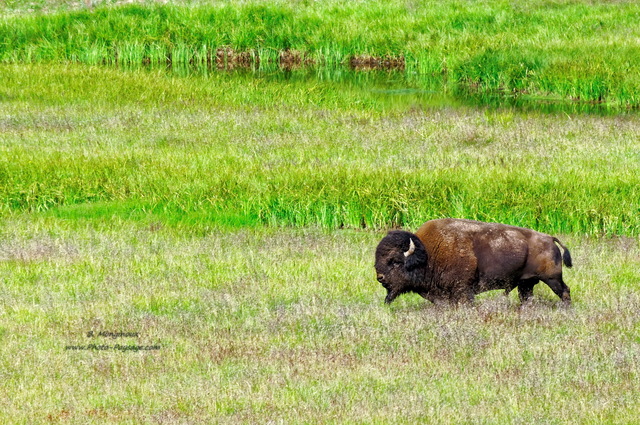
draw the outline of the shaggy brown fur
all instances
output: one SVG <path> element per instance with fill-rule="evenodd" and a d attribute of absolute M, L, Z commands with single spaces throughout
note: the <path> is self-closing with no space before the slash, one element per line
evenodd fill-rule
<path fill-rule="evenodd" d="M 399 295 L 406 292 L 415 292 L 433 302 L 445 301 L 455 303 L 473 301 L 475 294 L 494 289 L 505 289 L 506 294 L 517 287 L 522 302 L 533 296 L 533 286 L 542 280 L 567 304 L 571 302 L 570 289 L 562 280 L 562 262 L 568 267 L 572 266 L 570 252 L 555 237 L 529 229 L 496 223 L 486 223 L 469 220 L 447 218 L 428 221 L 421 226 L 415 234 L 403 231 L 392 231 L 381 241 L 376 250 L 375 266 L 378 280 L 388 292 L 385 302 L 390 303 Z M 563 255 L 556 244 L 560 245 L 564 251 Z"/>

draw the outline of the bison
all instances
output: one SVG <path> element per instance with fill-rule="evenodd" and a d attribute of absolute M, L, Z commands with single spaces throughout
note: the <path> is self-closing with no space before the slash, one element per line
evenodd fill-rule
<path fill-rule="evenodd" d="M 570 288 L 562 280 L 562 263 L 569 268 L 573 265 L 569 250 L 555 237 L 529 229 L 496 223 L 487 223 L 463 219 L 446 218 L 427 221 L 414 233 L 397 230 L 391 231 L 380 241 L 375 253 L 375 267 L 378 280 L 387 291 L 385 302 L 390 303 L 400 294 L 414 292 L 434 303 L 446 301 L 454 304 L 473 301 L 475 294 L 496 289 L 504 289 L 506 294 L 517 287 L 522 303 L 532 297 L 534 285 L 542 279 L 565 304 L 571 304 Z M 557 244 L 564 250 L 562 256 Z"/>

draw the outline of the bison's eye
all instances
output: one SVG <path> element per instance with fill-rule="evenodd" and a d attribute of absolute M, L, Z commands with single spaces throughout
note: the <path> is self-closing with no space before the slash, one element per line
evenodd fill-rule
<path fill-rule="evenodd" d="M 401 265 L 402 263 L 402 262 L 396 259 L 390 259 L 387 263 L 388 266 L 391 267 L 397 267 Z"/>

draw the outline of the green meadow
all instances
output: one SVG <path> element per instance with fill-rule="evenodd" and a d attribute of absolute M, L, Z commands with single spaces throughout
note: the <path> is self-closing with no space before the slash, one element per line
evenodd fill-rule
<path fill-rule="evenodd" d="M 41 0 L 29 2 L 7 1 L 0 24 L 0 63 L 72 61 L 90 64 L 117 63 L 123 65 L 160 64 L 189 64 L 206 68 L 216 64 L 218 49 L 245 53 L 250 64 L 264 68 L 277 68 L 283 51 L 291 51 L 302 60 L 325 66 L 342 66 L 359 57 L 395 58 L 417 84 L 427 87 L 443 86 L 450 91 L 499 91 L 516 95 L 607 103 L 621 109 L 636 108 L 640 105 L 640 49 L 638 45 L 640 5 L 636 2 L 598 2 L 566 0 L 529 3 L 525 2 L 449 0 L 445 1 L 420 0 L 322 1 L 263 1 L 227 2 L 200 0 L 167 4 L 152 2 L 109 6 L 117 2 L 88 1 L 89 7 L 83 2 Z M 222 52 L 217 65 L 227 66 L 228 55 Z"/>
<path fill-rule="evenodd" d="M 223 74 L 185 78 L 161 71 L 131 71 L 69 65 L 9 65 L 1 68 L 3 106 L 0 209 L 6 213 L 31 212 L 67 219 L 117 216 L 135 219 L 152 217 L 205 230 L 217 226 L 277 226 L 380 229 L 402 226 L 416 227 L 428 218 L 455 216 L 510 223 L 554 233 L 637 236 L 640 232 L 640 163 L 638 153 L 638 123 L 635 116 L 602 116 L 524 113 L 508 109 L 426 108 L 388 104 L 378 92 L 329 82 L 309 81 L 282 81 Z"/>
<path fill-rule="evenodd" d="M 636 3 L 547 2 L 538 6 L 501 2 L 390 2 L 385 14 L 381 2 L 203 2 L 124 5 L 108 2 L 33 1 L 0 5 L 0 379 L 0 423 L 155 424 L 217 423 L 402 424 L 427 423 L 464 424 L 630 424 L 640 417 L 640 120 L 633 108 L 637 101 L 633 39 Z M 516 293 L 488 292 L 467 307 L 437 307 L 410 293 L 387 307 L 373 268 L 375 246 L 390 228 L 414 230 L 425 221 L 441 217 L 460 217 L 525 226 L 557 236 L 572 252 L 574 267 L 563 271 L 574 302 L 566 309 L 548 287 L 537 285 L 532 301 L 521 307 Z M 183 64 L 145 61 L 152 46 L 163 60 L 180 43 L 191 48 L 226 46 L 239 51 L 270 51 L 273 59 L 247 70 L 219 70 L 196 62 L 189 52 Z M 350 56 L 405 56 L 405 70 L 351 72 Z M 490 54 L 497 45 L 538 59 L 536 72 L 513 77 L 505 63 L 516 66 L 512 56 Z M 481 54 L 500 70 L 498 80 L 467 78 L 469 59 Z M 286 48 L 305 53 L 317 62 L 311 67 L 281 67 L 277 53 Z M 108 58 L 125 42 L 143 47 L 131 64 Z M 413 71 L 430 63 L 424 52 L 449 53 L 447 70 Z M 605 74 L 607 91 L 585 96 L 581 82 Z M 83 60 L 99 40 L 105 46 L 106 60 Z M 328 15 L 339 32 L 332 46 L 327 45 Z M 422 30 L 429 18 L 441 25 Z M 213 18 L 226 25 L 206 25 Z"/>

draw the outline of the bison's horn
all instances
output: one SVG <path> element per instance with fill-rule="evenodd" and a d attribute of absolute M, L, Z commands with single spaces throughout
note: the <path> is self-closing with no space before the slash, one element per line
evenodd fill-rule
<path fill-rule="evenodd" d="M 415 250 L 415 245 L 412 239 L 410 237 L 410 245 L 408 251 L 404 252 L 404 256 L 407 257 L 413 254 Z"/>

